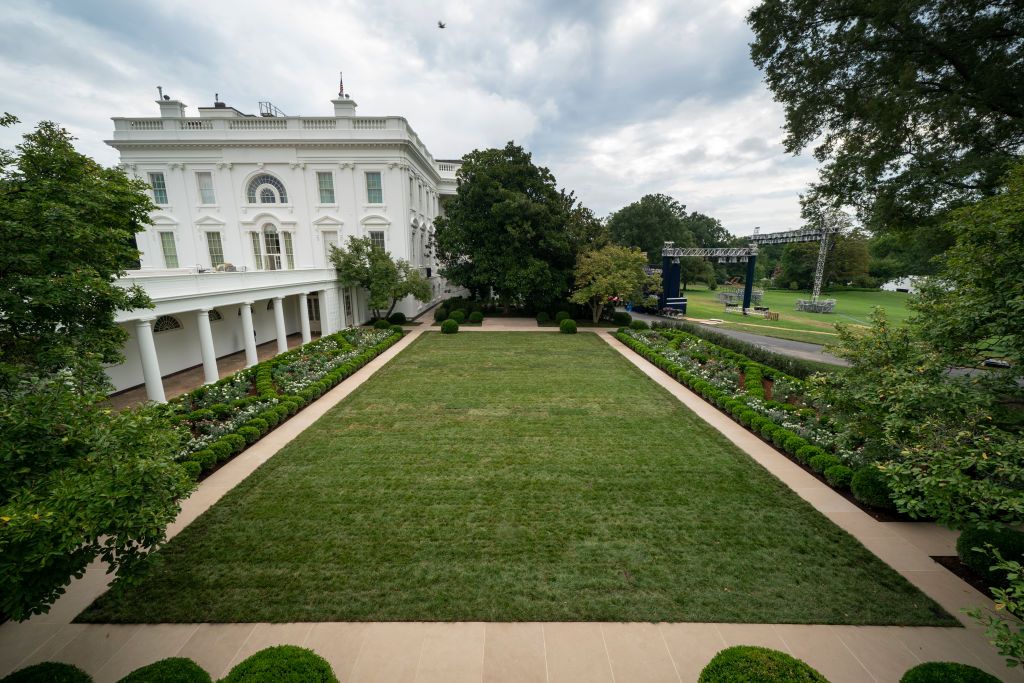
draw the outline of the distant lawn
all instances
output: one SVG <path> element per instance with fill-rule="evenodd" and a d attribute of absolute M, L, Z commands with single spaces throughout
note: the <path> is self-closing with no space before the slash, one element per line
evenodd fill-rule
<path fill-rule="evenodd" d="M 822 297 L 837 299 L 836 311 L 831 314 L 818 314 L 796 311 L 795 306 L 797 299 L 810 299 L 810 293 L 779 290 L 767 290 L 762 303 L 781 315 L 779 321 L 769 321 L 762 318 L 731 313 L 725 313 L 723 305 L 717 301 L 716 294 L 726 289 L 721 287 L 715 292 L 704 287 L 691 285 L 685 294 L 688 299 L 688 317 L 704 319 L 715 318 L 723 320 L 728 328 L 776 337 L 823 344 L 835 339 L 835 323 L 844 323 L 868 325 L 873 308 L 878 307 L 884 308 L 891 322 L 902 324 L 911 313 L 906 307 L 907 294 L 881 291 L 858 291 L 826 293 Z"/>
<path fill-rule="evenodd" d="M 147 578 L 118 597 L 104 595 L 78 619 L 87 622 L 260 622 L 374 620 L 506 621 L 591 620 L 957 625 L 955 620 L 645 376 L 594 334 L 497 333 L 446 335 L 426 334 L 226 496 L 161 550 Z"/>

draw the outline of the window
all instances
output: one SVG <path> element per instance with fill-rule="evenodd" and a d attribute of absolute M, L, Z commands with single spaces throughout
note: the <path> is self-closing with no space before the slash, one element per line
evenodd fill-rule
<path fill-rule="evenodd" d="M 200 203 L 204 205 L 211 205 L 216 203 L 216 199 L 211 172 L 198 172 L 196 175 L 198 189 L 200 197 Z"/>
<path fill-rule="evenodd" d="M 337 246 L 337 241 L 338 231 L 325 231 L 322 233 L 324 244 L 325 265 L 330 268 L 333 265 L 330 258 L 332 246 Z"/>
<path fill-rule="evenodd" d="M 284 186 L 279 179 L 269 174 L 264 173 L 256 176 L 250 180 L 247 189 L 247 199 L 250 204 L 284 203 L 288 202 L 287 194 Z"/>
<path fill-rule="evenodd" d="M 352 305 L 352 299 L 350 290 L 346 289 L 344 292 L 344 304 L 345 318 L 348 325 L 350 326 L 354 325 Z"/>
<path fill-rule="evenodd" d="M 181 323 L 175 318 L 172 316 L 164 315 L 158 317 L 154 323 L 153 330 L 156 333 L 169 331 L 182 328 Z"/>
<path fill-rule="evenodd" d="M 381 172 L 369 172 L 365 173 L 367 192 L 367 202 L 371 204 L 379 204 L 383 203 L 381 176 Z"/>
<path fill-rule="evenodd" d="M 264 230 L 265 260 L 264 265 L 267 270 L 280 270 L 282 266 L 281 263 L 281 243 L 277 229 L 273 226 L 268 224 L 264 226 Z"/>
<path fill-rule="evenodd" d="M 333 181 L 333 173 L 329 172 L 316 172 L 320 202 L 322 204 L 335 204 L 335 193 Z"/>
<path fill-rule="evenodd" d="M 257 270 L 262 270 L 264 266 L 263 265 L 261 242 L 261 235 L 258 231 L 250 233 L 254 259 L 254 265 Z"/>
<path fill-rule="evenodd" d="M 319 300 L 318 296 L 309 296 L 307 299 L 307 312 L 310 321 L 320 321 L 320 313 Z"/>
<path fill-rule="evenodd" d="M 213 309 L 208 312 L 208 317 L 211 322 L 219 321 L 223 319 L 222 315 L 217 309 Z"/>
<path fill-rule="evenodd" d="M 220 232 L 206 232 L 211 267 L 215 268 L 225 262 L 224 257 L 221 236 Z"/>
<path fill-rule="evenodd" d="M 177 268 L 179 267 L 175 241 L 175 236 L 173 232 L 168 232 L 160 231 L 159 235 L 164 258 L 164 263 L 166 268 Z"/>
<path fill-rule="evenodd" d="M 168 204 L 168 198 L 164 174 L 161 172 L 148 173 L 153 193 L 153 199 L 155 204 L 162 205 Z"/>
<path fill-rule="evenodd" d="M 284 244 L 284 248 L 287 267 L 289 269 L 294 269 L 295 267 L 293 247 L 292 237 L 292 233 L 288 232 L 284 232 L 282 233 Z"/>
<path fill-rule="evenodd" d="M 368 233 L 373 247 L 385 250 L 385 240 L 384 233 L 385 232 L 381 231 L 372 230 Z"/>

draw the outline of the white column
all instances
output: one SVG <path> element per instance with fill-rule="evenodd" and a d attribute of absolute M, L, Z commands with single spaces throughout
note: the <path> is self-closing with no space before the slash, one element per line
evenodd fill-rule
<path fill-rule="evenodd" d="M 246 360 L 246 367 L 252 367 L 258 363 L 258 358 L 255 339 L 255 335 L 252 314 L 252 301 L 242 302 L 241 309 L 242 331 Z"/>
<path fill-rule="evenodd" d="M 135 320 L 136 328 L 136 336 L 139 348 L 148 400 L 166 404 L 166 399 L 153 335 L 152 324 L 153 318 Z"/>
<path fill-rule="evenodd" d="M 275 297 L 272 299 L 277 339 L 278 353 L 285 353 L 288 349 L 287 336 L 284 318 L 283 301 L 283 297 Z"/>
<path fill-rule="evenodd" d="M 211 384 L 217 382 L 219 378 L 219 374 L 216 359 L 215 349 L 213 341 L 212 331 L 210 326 L 209 313 L 210 309 L 201 309 L 197 311 L 197 320 L 201 351 L 202 361 L 204 372 L 204 384 Z"/>
<path fill-rule="evenodd" d="M 308 298 L 307 293 L 299 293 L 298 298 L 302 343 L 305 344 L 311 342 L 311 334 L 308 307 Z"/>

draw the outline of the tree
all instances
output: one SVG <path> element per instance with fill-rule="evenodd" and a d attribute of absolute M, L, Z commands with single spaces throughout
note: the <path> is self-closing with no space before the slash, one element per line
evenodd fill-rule
<path fill-rule="evenodd" d="M 369 237 L 359 238 L 350 236 L 347 249 L 332 246 L 330 257 L 337 270 L 339 281 L 346 287 L 357 286 L 366 290 L 369 295 L 368 304 L 375 318 L 386 318 L 390 316 L 398 302 L 409 295 L 422 302 L 429 301 L 432 295 L 430 285 L 415 268 L 402 258 L 395 262 L 388 252 L 374 245 Z"/>
<path fill-rule="evenodd" d="M 814 155 L 824 165 L 814 193 L 857 208 L 864 223 L 873 232 L 906 229 L 936 252 L 948 245 L 951 235 L 934 241 L 938 219 L 949 209 L 998 193 L 1001 177 L 1020 156 L 1024 142 L 1024 64 L 1019 55 L 1024 33 L 1024 13 L 1016 1 L 924 0 L 908 3 L 829 0 L 763 0 L 747 17 L 756 37 L 750 48 L 753 62 L 764 71 L 768 86 L 785 108 L 786 150 L 795 154 L 819 140 Z"/>
<path fill-rule="evenodd" d="M 131 243 L 135 233 L 148 219 L 149 202 L 142 185 L 75 152 L 69 134 L 54 123 L 41 123 L 14 152 L 0 151 L 0 234 L 5 242 L 0 257 L 0 482 L 0 612 L 18 621 L 48 610 L 73 577 L 79 577 L 96 557 L 128 580 L 137 564 L 164 540 L 166 525 L 176 517 L 179 500 L 192 489 L 192 480 L 175 460 L 181 440 L 158 407 L 113 414 L 100 403 L 109 387 L 101 363 L 123 360 L 119 350 L 126 335 L 113 323 L 117 310 L 150 305 L 141 290 L 119 288 L 114 282 L 140 255 Z M 8 126 L 15 119 L 5 114 L 0 123 Z"/>
<path fill-rule="evenodd" d="M 638 297 L 646 290 L 655 292 L 660 286 L 656 277 L 647 275 L 645 270 L 646 258 L 643 252 L 636 248 L 630 248 L 614 245 L 607 245 L 600 249 L 585 252 L 579 256 L 575 272 L 576 287 L 569 300 L 573 302 L 586 305 L 590 308 L 593 322 L 598 323 L 605 307 L 611 298 L 628 299 Z"/>
<path fill-rule="evenodd" d="M 548 169 L 534 165 L 530 154 L 510 141 L 503 149 L 476 150 L 465 156 L 457 177 L 457 195 L 446 203 L 446 215 L 435 223 L 435 241 L 442 272 L 449 281 L 482 293 L 493 292 L 507 303 L 533 303 L 545 305 L 565 298 L 570 289 L 577 254 L 584 246 L 579 241 L 595 235 L 593 216 L 578 207 L 573 196 L 557 190 L 555 178 Z"/>
<path fill-rule="evenodd" d="M 670 241 L 681 247 L 694 246 L 694 239 L 685 222 L 686 215 L 685 206 L 669 196 L 658 194 L 645 196 L 609 216 L 607 223 L 611 239 L 614 243 L 624 246 L 636 247 L 646 254 L 649 264 L 660 265 L 664 243 Z"/>
<path fill-rule="evenodd" d="M 693 212 L 686 215 L 682 220 L 684 227 L 692 235 L 694 246 L 703 247 L 719 247 L 727 245 L 733 237 L 724 227 L 720 220 L 699 212 Z"/>

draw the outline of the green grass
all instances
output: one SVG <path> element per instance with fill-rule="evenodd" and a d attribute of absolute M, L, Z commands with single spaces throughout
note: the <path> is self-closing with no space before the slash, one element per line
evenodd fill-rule
<path fill-rule="evenodd" d="M 947 613 L 746 456 L 595 335 L 504 333 L 444 335 L 429 333 L 417 341 L 233 490 L 156 554 L 148 576 L 119 595 L 107 594 L 78 618 L 86 622 L 262 622 L 371 620 L 510 621 L 558 620 L 683 621 L 956 625 Z"/>
<path fill-rule="evenodd" d="M 685 294 L 688 298 L 687 317 L 703 319 L 716 318 L 725 321 L 724 327 L 774 337 L 821 344 L 827 343 L 835 338 L 835 323 L 846 323 L 867 325 L 873 308 L 878 307 L 884 308 L 891 322 L 901 325 L 911 314 L 906 307 L 907 294 L 881 291 L 842 291 L 824 294 L 824 298 L 834 298 L 838 301 L 833 314 L 818 314 L 795 311 L 796 300 L 810 298 L 810 293 L 779 290 L 766 290 L 762 304 L 781 314 L 779 321 L 770 321 L 757 317 L 724 312 L 724 306 L 716 300 L 717 293 L 727 289 L 720 286 L 716 292 L 700 286 L 691 285 Z"/>

